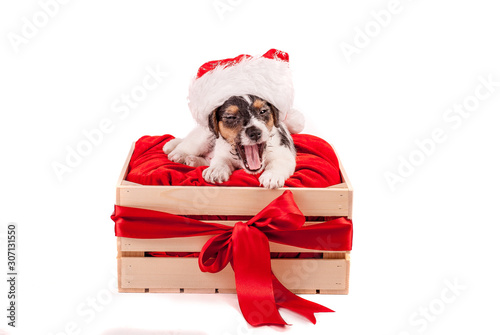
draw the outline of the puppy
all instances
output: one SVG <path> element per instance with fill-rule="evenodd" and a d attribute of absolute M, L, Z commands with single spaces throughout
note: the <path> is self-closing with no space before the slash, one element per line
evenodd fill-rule
<path fill-rule="evenodd" d="M 278 109 L 268 102 L 256 96 L 249 95 L 231 97 L 209 115 L 206 127 L 198 126 L 184 139 L 175 139 L 167 142 L 163 149 L 171 161 L 186 164 L 194 167 L 209 165 L 203 172 L 204 180 L 211 183 L 221 183 L 227 181 L 235 169 L 244 169 L 247 173 L 254 174 L 262 173 L 259 178 L 260 184 L 266 188 L 276 188 L 283 187 L 286 179 L 294 173 L 296 164 L 295 159 L 296 153 L 294 145 L 288 129 L 280 122 Z"/>

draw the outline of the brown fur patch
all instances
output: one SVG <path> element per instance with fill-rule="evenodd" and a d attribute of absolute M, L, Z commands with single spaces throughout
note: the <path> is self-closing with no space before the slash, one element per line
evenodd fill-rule
<path fill-rule="evenodd" d="M 210 117 L 211 119 L 209 122 L 209 127 L 211 127 L 217 139 L 219 136 L 219 128 L 217 120 L 217 109 L 216 109 L 211 113 Z"/>
<path fill-rule="evenodd" d="M 253 108 L 260 110 L 263 106 L 264 108 L 265 102 L 262 100 L 257 98 L 253 103 Z"/>
<path fill-rule="evenodd" d="M 269 131 L 271 131 L 274 125 L 275 125 L 274 114 L 271 113 L 270 116 L 269 120 L 267 121 L 266 125 Z"/>
<path fill-rule="evenodd" d="M 266 106 L 266 102 L 263 100 L 259 98 L 255 98 L 257 99 L 253 102 L 252 106 L 255 110 L 259 111 Z M 271 114 L 269 119 L 266 123 L 267 128 L 270 130 L 272 129 L 273 125 L 275 125 L 275 122 L 274 115 Z"/>
<path fill-rule="evenodd" d="M 233 144 L 235 143 L 235 140 L 240 132 L 242 127 L 240 126 L 233 128 L 226 127 L 222 121 L 219 121 L 218 125 L 220 134 L 228 143 Z"/>
<path fill-rule="evenodd" d="M 272 110 L 272 115 L 274 123 L 274 124 L 277 128 L 279 125 L 279 112 L 277 108 L 274 105 L 270 104 L 271 112 Z"/>
<path fill-rule="evenodd" d="M 237 114 L 239 112 L 239 108 L 238 107 L 234 105 L 231 105 L 226 108 L 225 112 L 231 114 Z"/>
<path fill-rule="evenodd" d="M 222 120 L 218 122 L 218 126 L 219 132 L 224 139 L 231 144 L 234 144 L 236 139 L 238 135 L 241 130 L 241 126 L 235 127 L 227 127 Z M 239 113 L 239 107 L 235 105 L 230 105 L 224 110 L 224 114 L 228 114 L 235 115 Z"/>

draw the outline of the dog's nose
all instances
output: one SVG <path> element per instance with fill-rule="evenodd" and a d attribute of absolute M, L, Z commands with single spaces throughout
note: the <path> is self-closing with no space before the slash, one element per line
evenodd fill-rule
<path fill-rule="evenodd" d="M 247 128 L 245 131 L 246 134 L 250 139 L 254 141 L 258 141 L 260 138 L 262 134 L 262 131 L 256 127 L 254 126 Z"/>

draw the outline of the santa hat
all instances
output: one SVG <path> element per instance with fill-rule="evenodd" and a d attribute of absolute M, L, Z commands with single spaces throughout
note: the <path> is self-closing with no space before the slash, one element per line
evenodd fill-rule
<path fill-rule="evenodd" d="M 305 121 L 303 114 L 293 108 L 294 92 L 288 54 L 275 49 L 271 49 L 259 58 L 247 55 L 240 55 L 234 58 L 207 62 L 200 67 L 196 76 L 192 81 L 189 88 L 188 105 L 195 120 L 202 125 L 206 125 L 208 117 L 212 111 L 223 104 L 229 97 L 247 94 L 254 95 L 270 102 L 280 111 L 280 119 L 287 127 L 291 133 L 298 133 L 303 130 Z"/>

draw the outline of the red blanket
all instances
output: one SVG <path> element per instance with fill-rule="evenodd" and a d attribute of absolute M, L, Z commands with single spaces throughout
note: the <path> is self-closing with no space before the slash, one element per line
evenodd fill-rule
<path fill-rule="evenodd" d="M 206 167 L 195 168 L 177 163 L 171 162 L 162 150 L 165 143 L 174 138 L 171 134 L 161 136 L 144 136 L 136 142 L 135 149 L 130 161 L 128 174 L 126 180 L 145 185 L 168 185 L 191 186 L 213 186 L 202 178 L 202 172 Z M 285 183 L 285 187 L 325 187 L 341 183 L 338 160 L 331 146 L 325 141 L 313 135 L 297 134 L 292 136 L 297 150 L 296 171 Z M 217 185 L 228 186 L 259 186 L 258 175 L 251 175 L 242 170 L 235 170 L 227 182 Z"/>

